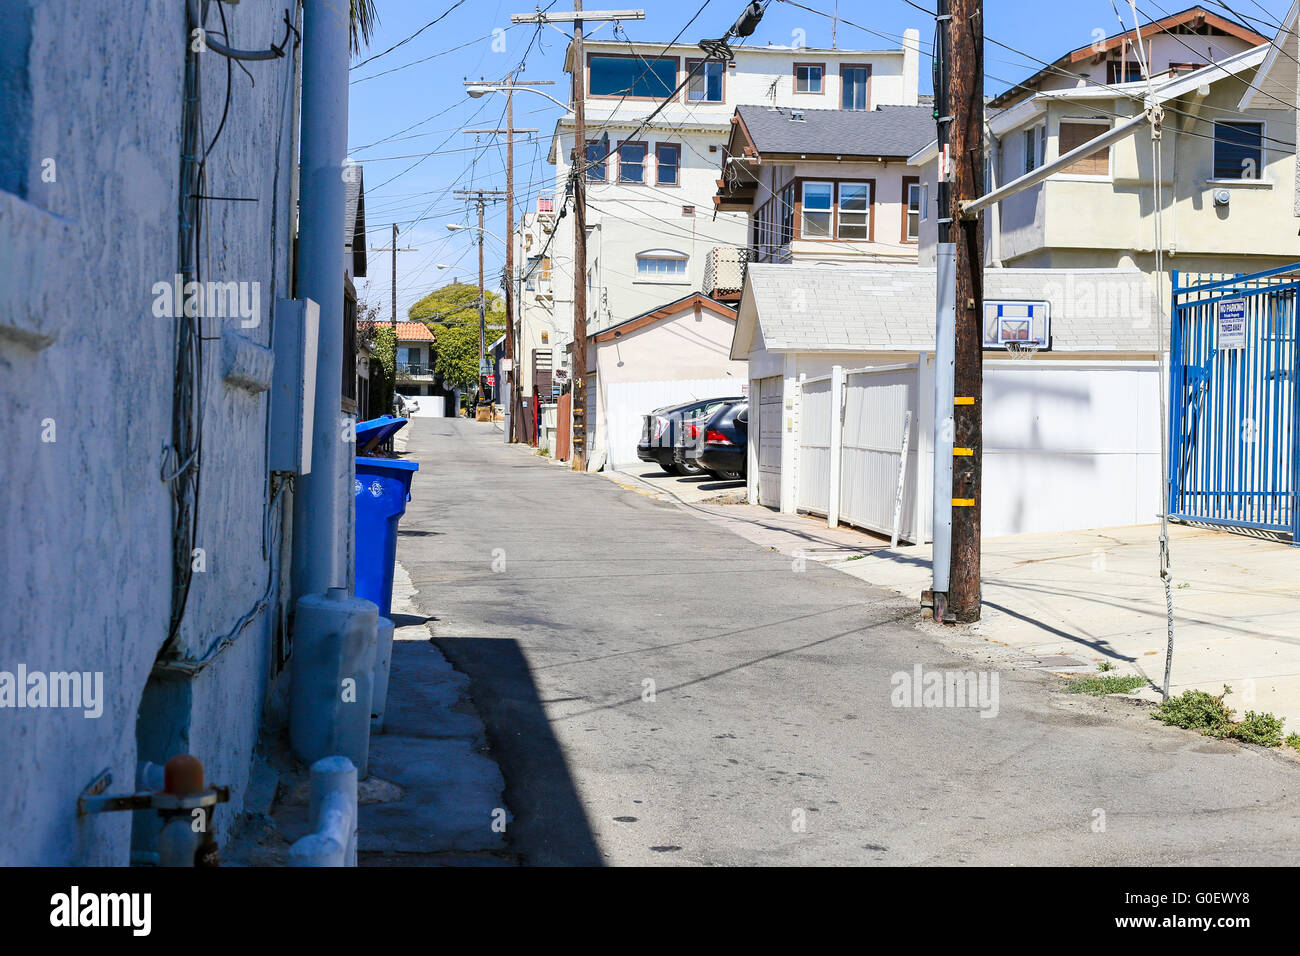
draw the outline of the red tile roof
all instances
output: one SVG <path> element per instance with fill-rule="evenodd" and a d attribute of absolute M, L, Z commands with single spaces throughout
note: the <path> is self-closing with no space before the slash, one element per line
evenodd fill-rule
<path fill-rule="evenodd" d="M 424 323 L 406 321 L 396 323 L 396 336 L 398 341 L 434 341 L 435 337 Z"/>

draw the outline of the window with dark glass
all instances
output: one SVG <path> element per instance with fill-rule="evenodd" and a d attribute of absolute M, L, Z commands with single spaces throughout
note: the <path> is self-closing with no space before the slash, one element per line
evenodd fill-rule
<path fill-rule="evenodd" d="M 681 151 L 679 145 L 662 143 L 656 145 L 656 180 L 658 185 L 679 185 Z"/>
<path fill-rule="evenodd" d="M 647 154 L 647 147 L 645 143 L 622 143 L 618 151 L 618 182 L 640 184 L 645 183 L 645 162 Z"/>
<path fill-rule="evenodd" d="M 677 87 L 677 62 L 675 58 L 646 58 L 631 56 L 592 55 L 589 60 L 589 94 L 593 96 L 626 96 L 648 98 L 664 98 Z"/>
<path fill-rule="evenodd" d="M 870 73 L 870 68 L 864 67 L 842 67 L 841 72 L 841 105 L 842 109 L 863 110 L 868 109 L 867 100 L 867 95 Z"/>
<path fill-rule="evenodd" d="M 1213 178 L 1251 180 L 1259 178 L 1263 160 L 1262 154 L 1263 124 L 1258 122 L 1216 121 L 1214 125 Z"/>
<path fill-rule="evenodd" d="M 588 141 L 586 148 L 586 160 L 588 164 L 586 175 L 586 180 L 594 182 L 604 182 L 607 178 L 607 155 L 600 145 L 600 141 Z"/>
<path fill-rule="evenodd" d="M 784 187 L 780 194 L 778 244 L 783 246 L 789 244 L 793 238 L 796 192 L 795 185 L 791 183 Z"/>
<path fill-rule="evenodd" d="M 824 67 L 819 64 L 800 64 L 795 66 L 795 93 L 823 93 L 823 85 Z"/>
<path fill-rule="evenodd" d="M 1123 83 L 1140 81 L 1143 77 L 1139 63 L 1131 61 L 1124 62 L 1118 61 L 1110 61 L 1107 65 L 1107 83 Z"/>

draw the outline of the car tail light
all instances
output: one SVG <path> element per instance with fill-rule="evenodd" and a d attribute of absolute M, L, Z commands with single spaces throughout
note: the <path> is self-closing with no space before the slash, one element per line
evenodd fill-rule
<path fill-rule="evenodd" d="M 698 439 L 700 431 L 700 426 L 697 424 L 691 424 L 688 426 L 689 430 L 688 437 L 693 440 Z"/>
<path fill-rule="evenodd" d="M 713 444 L 732 445 L 733 443 L 722 433 L 716 430 L 708 430 L 706 434 L 706 443 Z"/>

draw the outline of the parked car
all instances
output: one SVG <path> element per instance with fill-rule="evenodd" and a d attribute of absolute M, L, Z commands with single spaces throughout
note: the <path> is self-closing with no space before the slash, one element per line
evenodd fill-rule
<path fill-rule="evenodd" d="M 706 416 L 684 420 L 681 429 L 682 436 L 674 450 L 675 462 L 680 466 L 684 466 L 688 473 L 696 474 L 709 471 L 698 463 L 704 448 L 706 434 L 710 424 L 738 405 L 745 403 L 743 399 L 725 401 Z M 716 478 L 735 477 L 710 472 Z"/>
<path fill-rule="evenodd" d="M 728 406 L 716 412 L 705 425 L 702 445 L 697 461 L 698 466 L 720 478 L 737 479 L 747 477 L 748 415 L 749 402 L 740 402 Z"/>
<path fill-rule="evenodd" d="M 398 413 L 403 417 L 409 417 L 419 410 L 419 401 L 414 397 L 404 395 L 400 393 L 395 393 L 394 397 Z"/>
<path fill-rule="evenodd" d="M 683 423 L 699 424 L 706 420 L 724 404 L 742 401 L 742 397 L 734 396 L 701 400 L 658 408 L 644 416 L 642 433 L 638 444 L 637 453 L 640 460 L 657 463 L 667 474 L 691 475 L 699 474 L 702 470 L 693 463 L 675 459 L 675 448 L 684 442 Z"/>

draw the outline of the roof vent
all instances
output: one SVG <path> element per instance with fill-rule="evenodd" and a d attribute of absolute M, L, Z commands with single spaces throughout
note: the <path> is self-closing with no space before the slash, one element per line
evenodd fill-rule
<path fill-rule="evenodd" d="M 798 122 L 806 122 L 804 111 L 792 111 L 790 117 L 791 121 Z"/>

